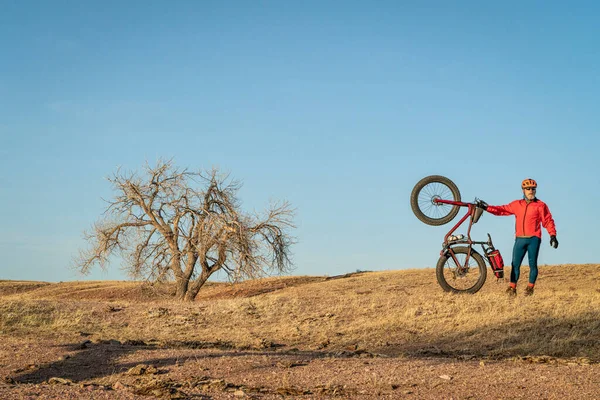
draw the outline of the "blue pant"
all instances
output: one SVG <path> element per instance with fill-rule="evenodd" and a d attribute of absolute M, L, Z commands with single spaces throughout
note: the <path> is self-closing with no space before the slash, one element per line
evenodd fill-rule
<path fill-rule="evenodd" d="M 520 267 L 526 252 L 528 255 L 530 271 L 529 276 L 529 283 L 534 284 L 538 275 L 537 261 L 541 242 L 541 239 L 537 237 L 523 238 L 517 237 L 513 249 L 512 267 L 510 279 L 510 282 L 516 284 L 520 275 Z"/>

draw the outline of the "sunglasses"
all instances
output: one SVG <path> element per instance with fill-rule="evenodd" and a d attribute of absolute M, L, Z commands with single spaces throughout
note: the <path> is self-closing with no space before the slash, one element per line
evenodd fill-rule
<path fill-rule="evenodd" d="M 524 190 L 536 191 L 536 188 L 529 187 L 525 187 L 527 188 L 524 188 Z"/>

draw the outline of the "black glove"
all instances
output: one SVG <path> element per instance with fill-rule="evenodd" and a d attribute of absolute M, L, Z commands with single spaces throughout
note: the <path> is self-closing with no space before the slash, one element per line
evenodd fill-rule
<path fill-rule="evenodd" d="M 488 205 L 485 201 L 481 200 L 477 200 L 476 202 L 476 206 L 483 209 L 483 210 L 487 210 L 488 206 Z"/>
<path fill-rule="evenodd" d="M 550 238 L 550 243 L 551 247 L 557 248 L 559 243 L 558 243 L 557 239 L 555 235 L 551 235 Z"/>

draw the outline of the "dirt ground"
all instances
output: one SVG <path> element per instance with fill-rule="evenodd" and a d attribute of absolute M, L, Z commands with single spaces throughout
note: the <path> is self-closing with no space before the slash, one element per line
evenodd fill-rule
<path fill-rule="evenodd" d="M 600 367 L 585 361 L 552 359 L 543 357 L 508 360 L 463 359 L 439 357 L 399 358 L 353 349 L 333 352 L 298 349 L 271 343 L 263 349 L 235 349 L 224 343 L 184 342 L 160 343 L 146 342 L 90 341 L 84 337 L 71 337 L 66 342 L 17 338 L 6 340 L 0 345 L 0 398 L 5 399 L 128 399 L 151 398 L 192 399 L 228 399 L 243 398 L 266 399 L 296 398 L 309 399 L 323 398 L 460 399 L 600 399 Z"/>
<path fill-rule="evenodd" d="M 75 282 L 53 283 L 0 281 L 0 399 L 354 399 L 600 399 L 600 326 L 597 318 L 600 301 L 600 265 L 545 267 L 536 296 L 507 298 L 502 284 L 490 282 L 475 296 L 445 295 L 435 283 L 434 269 L 350 274 L 332 277 L 284 277 L 245 282 L 237 285 L 208 284 L 194 304 L 179 304 L 169 300 L 169 290 L 128 282 Z"/>

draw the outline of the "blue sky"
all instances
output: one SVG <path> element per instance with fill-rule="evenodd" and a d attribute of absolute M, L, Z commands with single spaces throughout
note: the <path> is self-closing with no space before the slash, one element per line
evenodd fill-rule
<path fill-rule="evenodd" d="M 595 205 L 600 201 L 598 169 L 600 82 L 600 7 L 594 2 L 474 2 L 234 1 L 21 2 L 3 1 L 0 16 L 0 169 L 0 278 L 55 281 L 82 279 L 126 279 L 117 259 L 106 273 L 97 269 L 84 278 L 70 268 L 72 256 L 86 244 L 81 235 L 101 214 L 111 193 L 107 178 L 119 166 L 135 170 L 160 158 L 173 158 L 178 166 L 196 169 L 218 166 L 245 183 L 240 193 L 246 210 L 261 209 L 272 199 L 288 199 L 297 209 L 294 256 L 297 275 L 331 275 L 355 271 L 434 267 L 444 234 L 451 226 L 433 227 L 419 223 L 410 210 L 409 195 L 416 181 L 432 173 L 448 176 L 460 186 L 464 201 L 479 197 L 491 204 L 503 204 L 520 197 L 520 180 L 531 176 L 539 182 L 538 197 L 548 203 L 558 226 L 559 249 L 550 249 L 545 231 L 539 260 L 541 264 L 597 263 Z M 512 250 L 514 219 L 485 215 L 473 229 L 474 238 L 490 233 L 507 260 Z"/>

